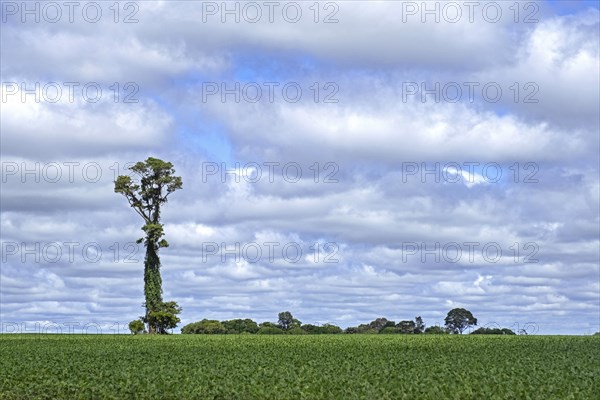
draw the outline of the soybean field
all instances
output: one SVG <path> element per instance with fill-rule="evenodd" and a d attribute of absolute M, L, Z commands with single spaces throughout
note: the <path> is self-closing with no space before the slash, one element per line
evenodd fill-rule
<path fill-rule="evenodd" d="M 600 399 L 600 337 L 583 336 L 416 335 L 170 335 L 16 335 L 0 335 L 0 399 L 115 399 L 134 398 L 159 399 L 444 399 Z"/>

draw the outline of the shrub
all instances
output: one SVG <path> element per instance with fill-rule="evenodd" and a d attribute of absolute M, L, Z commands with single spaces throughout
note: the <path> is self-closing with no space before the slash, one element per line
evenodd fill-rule
<path fill-rule="evenodd" d="M 156 309 L 149 312 L 147 318 L 142 318 L 145 322 L 149 323 L 149 325 L 156 328 L 156 333 L 163 334 L 168 334 L 167 330 L 175 328 L 180 321 L 180 319 L 176 316 L 181 313 L 182 309 L 175 301 L 161 303 Z"/>
<path fill-rule="evenodd" d="M 338 326 L 331 324 L 325 324 L 321 327 L 322 329 L 322 333 L 329 334 L 338 334 L 343 333 L 343 330 Z"/>
<path fill-rule="evenodd" d="M 303 324 L 301 327 L 306 333 L 311 334 L 320 334 L 324 333 L 322 327 L 311 324 Z"/>
<path fill-rule="evenodd" d="M 287 334 L 296 335 L 305 335 L 308 333 L 299 327 L 294 327 L 286 331 Z"/>
<path fill-rule="evenodd" d="M 223 321 L 222 324 L 226 329 L 228 334 L 254 333 L 256 333 L 259 329 L 257 323 L 251 319 L 232 319 L 234 320 Z"/>
<path fill-rule="evenodd" d="M 134 320 L 129 323 L 129 328 L 132 334 L 135 335 L 143 333 L 146 333 L 145 329 L 145 325 L 142 321 L 138 319 L 139 320 Z"/>
<path fill-rule="evenodd" d="M 226 329 L 220 321 L 203 319 L 204 320 L 188 324 L 182 328 L 181 333 L 184 334 L 222 334 L 227 333 Z"/>
<path fill-rule="evenodd" d="M 448 333 L 444 328 L 437 326 L 431 326 L 427 328 L 426 328 L 424 332 L 426 334 L 448 334 Z"/>
<path fill-rule="evenodd" d="M 277 327 L 266 326 L 262 326 L 258 331 L 257 334 L 264 334 L 271 335 L 278 334 L 282 334 L 284 333 L 283 330 Z"/>
<path fill-rule="evenodd" d="M 507 335 L 517 335 L 513 331 L 507 328 L 499 329 L 501 328 L 490 328 L 482 327 L 470 333 L 473 334 L 486 334 Z"/>

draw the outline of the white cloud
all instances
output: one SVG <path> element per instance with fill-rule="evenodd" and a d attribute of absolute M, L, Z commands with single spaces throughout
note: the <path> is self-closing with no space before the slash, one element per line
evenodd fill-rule
<path fill-rule="evenodd" d="M 2 244 L 67 243 L 99 243 L 104 258 L 94 263 L 81 256 L 52 263 L 2 252 L 2 321 L 92 321 L 107 329 L 112 321 L 128 321 L 140 314 L 143 300 L 143 247 L 132 253 L 126 246 L 140 237 L 142 221 L 113 190 L 114 172 L 123 173 L 124 163 L 156 156 L 172 161 L 184 180 L 184 189 L 170 197 L 162 215 L 170 247 L 161 250 L 165 298 L 179 301 L 184 308 L 183 323 L 204 318 L 249 317 L 259 321 L 273 319 L 284 307 L 305 322 L 336 321 L 346 327 L 382 316 L 402 321 L 421 314 L 428 325 L 439 324 L 450 307 L 469 307 L 482 324 L 496 323 L 509 327 L 534 321 L 543 333 L 581 333 L 586 329 L 597 331 L 599 194 L 598 163 L 598 62 L 597 9 L 564 16 L 541 14 L 539 24 L 512 24 L 511 15 L 499 22 L 421 24 L 419 16 L 402 24 L 401 2 L 342 2 L 336 24 L 314 24 L 309 17 L 298 23 L 221 24 L 218 16 L 203 24 L 200 3 L 140 3 L 139 24 L 72 24 L 5 24 L 2 37 L 4 82 L 24 82 L 30 88 L 37 82 L 98 82 L 107 94 L 97 104 L 63 97 L 57 103 L 22 101 L 18 90 L 2 101 Z M 305 91 L 298 104 L 283 101 L 248 103 L 202 101 L 202 81 L 297 81 Z M 500 102 L 423 102 L 417 94 L 404 101 L 402 82 L 426 82 L 428 88 L 435 82 L 498 82 L 505 92 Z M 221 260 L 220 253 L 203 260 L 203 244 L 298 243 L 305 252 L 297 263 L 288 262 L 279 252 L 273 261 Z M 505 253 L 497 262 L 490 262 L 478 250 L 472 260 L 403 259 L 403 243 L 436 244 L 473 242 L 499 244 Z M 298 162 L 304 175 L 297 183 L 284 179 L 279 165 L 273 181 L 249 182 L 234 162 Z M 34 182 L 31 175 L 7 174 L 7 168 L 37 163 L 79 162 L 74 179 Z M 457 183 L 424 179 L 420 173 L 406 177 L 405 162 L 440 164 L 439 173 L 463 178 Z M 110 87 L 114 82 L 139 84 L 138 103 L 113 102 Z M 314 103 L 312 83 L 336 82 L 338 103 Z M 225 161 L 239 178 L 201 177 L 202 162 Z M 489 182 L 482 168 L 456 170 L 464 162 L 498 163 L 505 173 L 499 182 Z M 513 102 L 511 86 L 517 80 L 524 96 L 527 81 L 539 85 L 538 103 Z M 99 164 L 103 175 L 96 183 L 85 179 L 79 167 L 93 162 Z M 323 262 L 329 251 L 319 246 L 317 262 L 313 246 L 336 243 L 336 263 Z M 522 263 L 533 242 L 538 263 Z M 323 182 L 330 161 L 337 182 Z M 524 182 L 534 165 L 536 182 Z M 520 262 L 513 256 L 515 242 L 520 252 Z"/>

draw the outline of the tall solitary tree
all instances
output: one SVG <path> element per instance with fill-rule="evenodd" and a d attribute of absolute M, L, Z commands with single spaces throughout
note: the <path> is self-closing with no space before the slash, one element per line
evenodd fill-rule
<path fill-rule="evenodd" d="M 130 205 L 144 220 L 144 224 L 141 229 L 145 232 L 145 236 L 137 240 L 138 244 L 143 242 L 147 248 L 144 263 L 144 288 L 146 315 L 144 319 L 148 324 L 148 333 L 154 333 L 161 329 L 151 316 L 152 312 L 161 312 L 164 305 L 162 298 L 162 280 L 160 272 L 160 261 L 158 252 L 161 247 L 168 247 L 168 242 L 163 238 L 164 234 L 163 226 L 160 222 L 161 212 L 161 206 L 167 202 L 167 197 L 175 191 L 182 188 L 182 178 L 174 175 L 175 171 L 172 164 L 150 156 L 146 161 L 137 163 L 129 168 L 139 178 L 135 180 L 127 175 L 120 175 L 115 182 L 114 192 L 123 194 L 127 199 Z"/>
<path fill-rule="evenodd" d="M 448 331 L 455 334 L 462 334 L 464 330 L 473 325 L 477 325 L 477 319 L 473 316 L 471 312 L 463 308 L 456 308 L 449 311 L 445 319 L 445 324 Z"/>

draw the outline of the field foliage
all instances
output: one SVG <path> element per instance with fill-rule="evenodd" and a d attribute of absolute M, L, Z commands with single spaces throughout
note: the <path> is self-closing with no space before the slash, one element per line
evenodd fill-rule
<path fill-rule="evenodd" d="M 0 399 L 145 398 L 150 399 L 453 399 L 600 399 L 600 337 L 552 336 L 438 335 L 272 335 L 183 335 L 167 336 L 145 335 L 0 335 Z"/>

